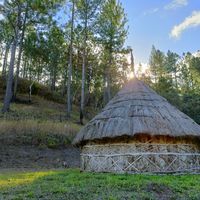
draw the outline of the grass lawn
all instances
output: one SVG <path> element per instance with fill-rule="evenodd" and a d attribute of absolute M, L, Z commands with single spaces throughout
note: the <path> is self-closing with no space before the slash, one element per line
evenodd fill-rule
<path fill-rule="evenodd" d="M 167 199 L 189 199 L 200 200 L 200 175 L 184 175 L 180 176 L 166 175 L 161 176 L 141 175 L 124 175 L 104 174 L 80 173 L 79 170 L 61 170 L 57 171 L 24 172 L 6 172 L 0 174 L 0 200 L 26 200 L 24 199 L 60 200 L 66 199 L 73 200 L 78 199 L 82 200 L 105 199 L 109 200 L 120 199 Z"/>

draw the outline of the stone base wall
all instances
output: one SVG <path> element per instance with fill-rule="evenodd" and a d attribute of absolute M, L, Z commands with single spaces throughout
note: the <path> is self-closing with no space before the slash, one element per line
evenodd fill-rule
<path fill-rule="evenodd" d="M 200 172 L 200 151 L 197 145 L 189 144 L 149 144 L 137 143 L 133 144 L 120 143 L 116 144 L 112 144 L 106 145 L 107 144 L 97 145 L 87 145 L 82 148 L 81 159 L 81 168 L 86 171 L 103 172 L 128 173 L 182 173 L 186 172 L 195 173 Z"/>

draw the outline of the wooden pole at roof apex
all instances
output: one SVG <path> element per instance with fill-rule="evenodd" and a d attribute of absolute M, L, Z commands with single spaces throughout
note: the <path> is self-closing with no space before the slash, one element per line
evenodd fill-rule
<path fill-rule="evenodd" d="M 133 52 L 132 48 L 130 48 L 131 56 L 131 66 L 133 71 L 134 77 L 135 78 L 136 78 L 135 67 L 134 59 Z"/>

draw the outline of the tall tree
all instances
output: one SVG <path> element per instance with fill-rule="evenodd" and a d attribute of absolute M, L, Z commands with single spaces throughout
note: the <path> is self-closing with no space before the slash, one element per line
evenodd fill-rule
<path fill-rule="evenodd" d="M 9 21 L 3 18 L 0 22 L 0 34 L 2 46 L 6 46 L 5 47 L 3 58 L 2 73 L 2 77 L 5 79 L 7 68 L 8 60 L 8 56 L 11 45 L 13 32 L 13 28 L 10 25 Z M 2 8 L 3 10 L 1 11 L 6 12 L 6 9 L 5 11 L 3 6 Z"/>
<path fill-rule="evenodd" d="M 74 40 L 73 42 L 74 36 L 74 25 L 75 9 L 75 0 L 72 0 L 72 4 L 71 17 L 71 24 L 70 39 L 69 56 L 68 69 L 68 73 L 67 90 L 67 117 L 70 118 L 71 116 L 71 109 L 72 111 L 71 105 L 72 107 L 71 98 L 71 89 L 72 73 L 72 66 L 73 62 L 72 64 L 73 56 L 73 44 Z"/>
<path fill-rule="evenodd" d="M 175 86 L 177 90 L 178 88 L 178 75 L 177 75 L 179 71 L 179 67 L 178 62 L 180 58 L 178 54 L 174 53 L 175 52 L 168 51 L 166 56 L 165 63 L 165 67 L 167 72 L 171 77 L 171 78 L 175 80 Z"/>
<path fill-rule="evenodd" d="M 114 62 L 113 55 L 114 53 L 117 54 L 124 44 L 127 34 L 127 30 L 126 26 L 127 20 L 126 15 L 123 8 L 121 3 L 120 3 L 115 0 L 107 0 L 109 1 L 105 1 L 98 19 L 97 27 L 98 39 L 102 45 L 104 53 L 106 59 L 106 63 L 104 69 L 104 74 L 105 96 L 105 100 L 104 98 L 105 103 L 109 101 L 111 98 L 111 81 L 112 83 L 111 76 L 112 76 L 111 71 L 114 66 L 113 65 L 113 60 Z"/>
<path fill-rule="evenodd" d="M 98 8 L 102 1 L 103 0 L 78 0 L 77 3 L 77 10 L 79 18 L 83 26 L 83 32 L 84 38 L 83 36 L 82 50 L 83 48 L 82 57 L 82 74 L 81 93 L 80 114 L 80 123 L 83 124 L 84 111 L 85 99 L 85 84 L 86 72 L 87 54 L 87 46 L 88 34 L 89 30 L 91 31 L 93 26 L 95 22 L 97 12 Z"/>
<path fill-rule="evenodd" d="M 157 83 L 158 83 L 159 79 L 160 78 L 164 77 L 166 71 L 165 68 L 165 56 L 163 52 L 159 50 L 158 50 L 153 46 L 152 45 L 152 49 L 151 51 L 149 65 L 150 65 L 150 69 L 154 78 L 154 82 Z"/>
<path fill-rule="evenodd" d="M 20 1 L 15 1 L 11 3 L 9 1 L 5 1 L 3 10 L 4 15 L 9 21 L 9 22 L 13 28 L 14 32 L 11 49 L 11 54 L 9 70 L 7 81 L 5 98 L 4 99 L 4 104 L 2 110 L 4 112 L 6 112 L 10 110 L 10 104 L 12 96 L 12 92 L 13 76 L 14 71 L 15 57 L 17 45 L 18 44 L 19 32 L 21 24 L 21 10 L 22 10 Z M 9 11 L 11 10 L 12 12 Z"/>
<path fill-rule="evenodd" d="M 7 82 L 6 92 L 4 101 L 3 112 L 5 112 L 9 111 L 10 103 L 11 99 L 10 96 L 13 96 L 12 86 L 13 82 L 13 78 L 15 59 L 16 50 L 18 45 L 19 45 L 18 63 L 16 73 L 17 71 L 17 76 L 15 77 L 18 77 L 21 57 L 21 49 L 23 42 L 25 29 L 26 27 L 26 23 L 27 15 L 31 17 L 30 18 L 29 21 L 31 21 L 32 25 L 36 27 L 42 27 L 40 23 L 44 23 L 47 21 L 52 18 L 55 13 L 54 11 L 55 11 L 63 0 L 51 0 L 47 5 L 45 1 L 31 0 L 4 0 L 4 4 L 1 8 L 3 14 L 5 19 L 5 21 L 7 21 L 9 25 L 12 30 L 12 41 L 11 54 L 11 58 Z M 15 84 L 15 93 L 17 90 L 17 84 Z M 32 12 L 28 15 L 28 11 Z M 20 41 L 20 37 L 21 35 L 21 39 Z"/>
<path fill-rule="evenodd" d="M 19 47 L 18 56 L 16 68 L 16 72 L 14 81 L 14 85 L 13 100 L 15 100 L 16 99 L 17 91 L 18 80 L 20 67 L 21 61 L 22 50 L 24 39 L 25 32 L 28 12 L 29 6 L 29 2 L 27 2 L 29 1 L 25 2 L 25 7 L 24 16 L 21 17 L 23 18 L 21 24 L 22 22 L 22 29 L 20 38 Z"/>

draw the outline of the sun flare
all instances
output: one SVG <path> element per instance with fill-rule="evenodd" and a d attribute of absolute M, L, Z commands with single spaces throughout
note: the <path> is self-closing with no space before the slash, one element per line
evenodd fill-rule
<path fill-rule="evenodd" d="M 134 74 L 135 73 L 131 72 L 128 74 L 128 78 L 129 80 L 134 78 Z"/>

